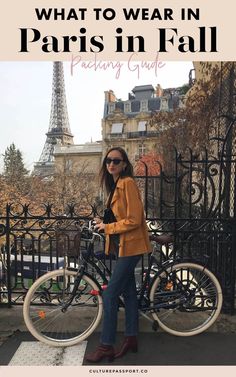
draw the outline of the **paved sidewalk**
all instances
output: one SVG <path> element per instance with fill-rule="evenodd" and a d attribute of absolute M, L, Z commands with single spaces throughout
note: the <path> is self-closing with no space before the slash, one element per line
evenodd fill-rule
<path fill-rule="evenodd" d="M 17 306 L 13 306 L 10 308 L 4 307 L 0 307 L 0 344 L 13 334 L 18 330 L 22 332 L 27 332 L 27 329 L 24 323 L 22 312 L 22 306 L 21 305 Z M 206 331 L 212 333 L 236 333 L 236 315 L 232 316 L 223 314 L 221 314 L 213 326 Z M 140 320 L 140 332 L 148 332 L 153 333 L 152 327 L 150 322 L 141 317 Z M 118 331 L 123 331 L 124 325 L 123 314 L 122 311 L 119 315 L 119 320 Z M 161 332 L 163 330 L 157 330 Z"/>
<path fill-rule="evenodd" d="M 111 364 L 104 360 L 101 365 L 145 365 L 149 366 L 156 365 L 227 365 L 236 366 L 236 354 L 235 350 L 236 340 L 236 316 L 221 315 L 215 324 L 204 333 L 191 337 L 174 337 L 160 330 L 156 334 L 152 329 L 150 323 L 143 318 L 140 318 L 139 349 L 138 354 L 129 353 L 121 359 L 117 359 Z M 49 347 L 49 350 L 45 349 L 45 345 L 36 341 L 28 331 L 25 326 L 22 314 L 22 306 L 15 306 L 11 308 L 0 307 L 0 365 L 16 365 L 20 366 L 29 365 L 90 365 L 84 360 L 84 353 L 93 351 L 99 342 L 99 330 L 92 334 L 85 343 L 78 346 L 84 349 L 80 352 L 77 346 L 58 349 L 54 347 Z M 123 336 L 122 332 L 124 323 L 122 311 L 119 315 L 119 325 L 117 339 L 117 346 L 122 342 Z M 29 364 L 29 351 L 31 355 L 30 362 L 35 356 L 36 364 Z"/>
<path fill-rule="evenodd" d="M 236 333 L 216 333 L 212 332 L 205 333 L 191 337 L 175 337 L 165 333 L 157 333 L 139 332 L 139 348 L 138 353 L 127 353 L 122 359 L 116 359 L 111 363 L 105 360 L 95 365 L 102 365 L 117 366 L 121 365 L 154 366 L 162 365 L 169 366 L 191 366 L 195 365 L 202 366 L 214 366 L 218 365 L 229 366 L 236 366 L 236 354 L 235 350 L 236 338 Z M 93 367 L 94 365 L 87 362 L 84 358 L 84 354 L 92 352 L 97 346 L 100 334 L 97 332 L 92 334 L 88 340 L 72 347 L 61 348 L 49 347 L 42 343 L 35 341 L 29 333 L 22 332 L 18 331 L 0 346 L 0 365 L 19 366 L 66 366 L 89 365 Z M 117 346 L 121 343 L 124 335 L 118 332 L 117 337 Z M 80 350 L 81 346 L 84 349 Z"/>

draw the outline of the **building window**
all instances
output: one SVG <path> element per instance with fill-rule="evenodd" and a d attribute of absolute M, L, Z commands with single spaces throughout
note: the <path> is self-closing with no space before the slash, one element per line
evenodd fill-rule
<path fill-rule="evenodd" d="M 73 171 L 72 170 L 73 164 L 72 160 L 66 160 L 65 163 L 65 168 L 67 172 Z"/>
<path fill-rule="evenodd" d="M 144 155 L 145 155 L 146 151 L 146 147 L 145 144 L 139 144 L 138 147 L 138 156 L 140 157 Z"/>
<path fill-rule="evenodd" d="M 138 122 L 138 132 L 145 132 L 147 130 L 146 125 L 147 122 L 141 121 L 142 122 Z"/>
<path fill-rule="evenodd" d="M 108 113 L 113 113 L 115 109 L 115 103 L 109 103 L 108 108 Z"/>
<path fill-rule="evenodd" d="M 161 108 L 159 108 L 163 111 L 168 111 L 169 108 L 168 103 L 168 99 L 166 97 L 162 97 L 161 100 Z"/>
<path fill-rule="evenodd" d="M 123 130 L 123 123 L 113 123 L 111 129 L 111 133 L 113 136 L 122 134 Z"/>
<path fill-rule="evenodd" d="M 125 102 L 124 105 L 124 112 L 126 113 L 130 113 L 131 111 L 131 103 L 129 102 Z"/>
<path fill-rule="evenodd" d="M 146 100 L 141 100 L 140 103 L 140 112 L 143 112 L 148 111 L 148 101 Z"/>

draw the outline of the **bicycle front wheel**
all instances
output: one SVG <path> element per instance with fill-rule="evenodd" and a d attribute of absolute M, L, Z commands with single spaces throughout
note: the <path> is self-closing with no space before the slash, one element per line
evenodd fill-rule
<path fill-rule="evenodd" d="M 150 296 L 151 306 L 153 309 L 152 316 L 159 324 L 162 329 L 174 335 L 181 336 L 190 336 L 198 334 L 209 328 L 216 320 L 221 310 L 222 304 L 222 291 L 219 283 L 216 277 L 206 268 L 200 265 L 193 263 L 179 263 L 168 268 L 155 278 L 150 291 Z"/>
<path fill-rule="evenodd" d="M 70 299 L 76 274 L 76 271 L 60 269 L 48 273 L 36 280 L 27 293 L 24 301 L 23 310 L 23 314 L 26 326 L 33 336 L 40 341 L 52 346 L 71 346 L 80 342 L 87 338 L 97 327 L 101 319 L 103 307 L 102 304 L 102 298 L 99 292 L 99 288 L 95 281 L 85 273 L 81 281 L 75 296 L 66 310 L 64 310 L 66 304 Z"/>

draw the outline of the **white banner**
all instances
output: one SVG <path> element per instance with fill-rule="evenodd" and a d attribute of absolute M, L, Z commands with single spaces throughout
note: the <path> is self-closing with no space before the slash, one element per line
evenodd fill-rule
<path fill-rule="evenodd" d="M 119 2 L 112 2 L 104 0 L 23 0 L 19 1 L 9 0 L 1 2 L 0 9 L 1 47 L 1 60 L 88 60 L 94 60 L 94 54 L 100 60 L 144 60 L 155 61 L 157 54 L 161 60 L 235 60 L 235 47 L 232 43 L 235 30 L 236 1 L 226 0 L 222 3 L 214 0 L 158 0 L 135 0 L 119 0 Z"/>

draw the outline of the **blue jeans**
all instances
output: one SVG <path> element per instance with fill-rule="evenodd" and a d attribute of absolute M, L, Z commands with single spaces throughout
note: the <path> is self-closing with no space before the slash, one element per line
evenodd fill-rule
<path fill-rule="evenodd" d="M 117 325 L 118 307 L 119 296 L 122 294 L 124 299 L 125 307 L 125 336 L 136 336 L 138 332 L 138 306 L 136 292 L 136 285 L 134 271 L 136 265 L 140 259 L 142 255 L 134 255 L 136 256 L 119 257 L 117 261 L 110 280 L 106 289 L 103 293 L 103 301 L 104 307 L 102 331 L 100 340 L 103 345 L 113 345 L 115 341 Z"/>

